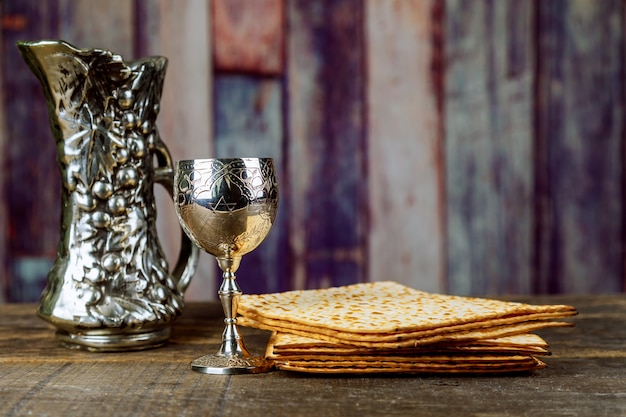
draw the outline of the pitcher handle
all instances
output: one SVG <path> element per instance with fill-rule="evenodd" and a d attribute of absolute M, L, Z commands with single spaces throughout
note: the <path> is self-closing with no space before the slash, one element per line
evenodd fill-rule
<path fill-rule="evenodd" d="M 196 270 L 199 258 L 200 250 L 188 237 L 181 228 L 181 246 L 178 259 L 172 273 L 177 282 L 177 286 L 180 292 L 184 293 L 192 277 Z M 158 166 L 155 167 L 155 175 L 154 182 L 159 183 L 165 187 L 173 201 L 174 178 L 174 174 L 172 161 L 170 153 L 162 142 L 155 147 Z"/>

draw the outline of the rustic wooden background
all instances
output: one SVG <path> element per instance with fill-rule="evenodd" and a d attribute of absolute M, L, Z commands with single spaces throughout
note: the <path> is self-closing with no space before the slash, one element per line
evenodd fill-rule
<path fill-rule="evenodd" d="M 259 155 L 274 157 L 279 165 L 282 196 L 279 218 L 268 240 L 256 251 L 245 257 L 238 275 L 245 292 L 273 291 L 392 279 L 424 290 L 460 294 L 588 293 L 624 291 L 624 213 L 625 9 L 623 0 L 107 0 L 0 0 L 0 99 L 0 280 L 2 301 L 36 301 L 56 250 L 60 210 L 58 170 L 41 86 L 17 54 L 15 41 L 58 37 L 78 46 L 108 48 L 129 59 L 158 54 L 170 58 L 158 126 L 175 159 L 218 156 Z M 158 189 L 160 237 L 168 253 L 175 258 L 179 237 L 173 210 L 165 191 Z M 206 254 L 187 294 L 189 299 L 214 299 L 217 278 L 214 262 Z"/>

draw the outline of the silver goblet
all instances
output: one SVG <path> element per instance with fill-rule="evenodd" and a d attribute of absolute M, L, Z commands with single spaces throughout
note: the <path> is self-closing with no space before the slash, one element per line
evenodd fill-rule
<path fill-rule="evenodd" d="M 174 182 L 174 202 L 177 215 L 184 231 L 194 243 L 216 258 L 223 273 L 223 280 L 218 292 L 225 315 L 225 327 L 220 348 L 216 354 L 206 355 L 192 361 L 191 368 L 199 372 L 215 374 L 259 373 L 271 369 L 272 363 L 259 356 L 252 356 L 245 347 L 242 336 L 238 332 L 236 322 L 238 301 L 242 293 L 236 281 L 236 272 L 243 256 L 256 248 L 268 235 L 277 214 L 279 195 L 275 169 L 271 158 L 230 158 L 226 159 L 200 159 L 179 161 L 176 166 Z"/>

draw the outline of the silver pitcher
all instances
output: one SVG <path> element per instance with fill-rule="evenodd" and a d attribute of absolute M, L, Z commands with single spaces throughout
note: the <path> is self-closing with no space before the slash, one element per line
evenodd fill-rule
<path fill-rule="evenodd" d="M 51 129 L 57 146 L 57 160 L 62 179 L 62 207 L 61 232 L 56 260 L 51 270 L 37 310 L 38 315 L 57 327 L 57 339 L 67 347 L 101 351 L 134 350 L 160 346 L 169 339 L 171 323 L 183 310 L 183 294 L 196 268 L 199 251 L 183 233 L 179 260 L 171 273 L 159 242 L 155 225 L 156 213 L 153 184 L 160 183 L 171 193 L 173 189 L 173 170 L 171 157 L 157 130 L 156 121 L 167 63 L 165 57 L 152 57 L 125 63 L 121 56 L 102 49 L 80 49 L 60 40 L 44 40 L 35 42 L 18 42 L 17 46 L 23 58 L 42 84 L 48 106 Z"/>

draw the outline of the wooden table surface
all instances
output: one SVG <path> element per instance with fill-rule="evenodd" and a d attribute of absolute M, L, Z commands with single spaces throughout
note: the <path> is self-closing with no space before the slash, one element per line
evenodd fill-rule
<path fill-rule="evenodd" d="M 544 359 L 549 367 L 529 374 L 489 376 L 316 376 L 278 371 L 265 374 L 228 376 L 199 374 L 190 370 L 189 363 L 192 359 L 215 350 L 221 333 L 221 310 L 217 303 L 189 304 L 183 316 L 175 323 L 171 342 L 164 347 L 147 351 L 103 354 L 69 350 L 59 346 L 54 339 L 52 328 L 35 316 L 33 304 L 0 305 L 0 416 L 201 416 L 290 416 L 409 415 L 432 416 L 626 416 L 626 296 L 561 296 L 525 298 L 521 301 L 540 303 L 566 303 L 577 307 L 580 314 L 574 318 L 575 328 L 544 329 L 540 334 L 550 343 L 553 355 Z M 255 352 L 262 352 L 268 336 L 266 332 L 242 328 L 248 348 Z"/>

